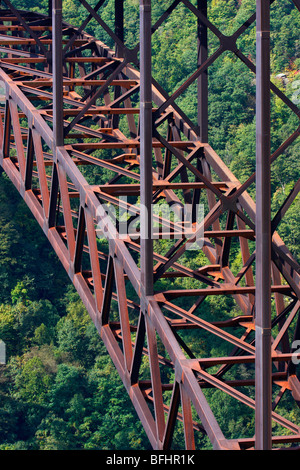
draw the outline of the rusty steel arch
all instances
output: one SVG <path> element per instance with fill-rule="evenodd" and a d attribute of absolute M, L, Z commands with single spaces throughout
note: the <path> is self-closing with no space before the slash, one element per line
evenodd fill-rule
<path fill-rule="evenodd" d="M 270 79 L 270 7 L 277 0 L 257 0 L 256 11 L 231 37 L 224 36 L 207 17 L 207 0 L 174 0 L 156 23 L 151 25 L 151 0 L 140 0 L 140 44 L 129 50 L 124 43 L 124 0 L 115 1 L 115 30 L 111 29 L 101 18 L 102 0 L 93 7 L 85 0 L 78 0 L 86 10 L 86 19 L 78 30 L 62 20 L 61 0 L 49 1 L 49 15 L 15 9 L 11 0 L 2 0 L 0 12 L 0 78 L 6 90 L 0 118 L 1 153 L 0 163 L 40 225 L 81 297 L 116 367 L 154 449 L 171 449 L 176 423 L 180 422 L 185 449 L 195 449 L 199 443 L 198 434 L 208 436 L 214 449 L 296 448 L 300 440 L 300 424 L 288 420 L 278 405 L 284 393 L 290 394 L 295 403 L 300 403 L 300 389 L 292 340 L 299 340 L 299 265 L 275 230 L 299 192 L 299 180 L 271 222 L 269 183 L 270 166 L 299 136 L 299 128 L 270 156 L 270 91 L 276 94 L 299 118 L 299 109 Z M 256 75 L 257 99 L 257 171 L 241 184 L 209 144 L 207 68 L 226 51 L 230 51 Z M 151 35 L 181 3 L 194 15 L 198 28 L 198 63 L 193 74 L 170 96 L 151 77 Z M 229 440 L 212 412 L 206 390 L 218 390 L 255 412 L 257 434 Z M 180 217 L 170 223 L 159 214 L 154 217 L 161 230 L 155 240 L 141 234 L 147 217 L 140 209 L 160 201 L 174 206 L 182 212 L 187 204 L 192 210 L 190 229 L 185 231 Z M 232 296 L 236 304 L 231 318 L 201 315 L 207 296 Z M 197 126 L 184 114 L 175 101 L 197 79 L 199 117 Z M 221 357 L 199 357 L 197 343 L 203 332 L 225 342 L 228 353 Z M 128 211 L 127 226 L 141 216 L 141 231 L 119 237 L 121 219 L 116 227 L 107 215 L 107 205 Z M 255 64 L 238 49 L 237 40 L 256 20 L 257 60 Z M 114 51 L 84 31 L 91 18 L 95 20 L 117 45 Z M 203 265 L 187 264 L 184 255 L 195 240 L 205 256 Z M 243 263 L 238 273 L 233 271 L 231 253 L 232 239 L 238 240 Z M 96 176 L 90 183 L 85 168 L 94 167 L 94 174 L 107 172 L 107 183 L 98 185 Z M 219 46 L 211 56 L 207 44 L 208 30 L 218 38 Z M 206 208 L 204 219 L 198 223 L 194 210 L 204 197 Z M 256 181 L 257 187 L 256 205 L 246 190 Z M 241 364 L 249 370 L 247 378 L 241 375 Z M 192 280 L 193 289 L 185 287 L 185 279 Z M 182 288 L 171 289 L 175 278 Z M 279 426 L 272 435 L 272 422 Z M 271 312 L 271 295 L 276 307 Z M 299 0 L 294 0 L 295 8 L 300 9 Z"/>

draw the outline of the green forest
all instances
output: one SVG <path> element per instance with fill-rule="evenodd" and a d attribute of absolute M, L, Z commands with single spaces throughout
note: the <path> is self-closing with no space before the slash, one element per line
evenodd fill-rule
<path fill-rule="evenodd" d="M 2 172 L 0 176 L 0 339 L 6 343 L 7 365 L 0 368 L 0 450 L 148 450 L 150 445 L 129 398 L 100 338 L 79 297 L 41 230 L 7 176 Z M 209 142 L 240 181 L 244 182 L 255 170 L 255 75 L 229 51 L 215 61 L 209 70 Z M 196 20 L 181 3 L 153 36 L 153 75 L 169 94 L 177 89 L 194 70 L 197 57 Z M 272 81 L 292 99 L 299 98 L 295 84 L 300 80 L 300 14 L 291 0 L 281 0 L 272 3 L 271 11 Z M 272 210 L 276 213 L 300 176 L 299 154 L 300 143 L 299 138 L 272 164 Z M 255 10 L 255 0 L 209 0 L 209 19 L 226 35 L 231 35 Z M 221 427 L 227 427 L 227 438 L 236 438 L 254 432 L 253 414 L 242 414 L 238 404 L 217 393 L 212 407 Z M 272 151 L 276 150 L 299 125 L 297 118 L 279 98 L 272 94 Z M 300 200 L 298 195 L 277 230 L 296 259 L 300 261 Z M 125 39 L 127 47 L 134 47 L 139 38 L 139 0 L 125 0 Z M 86 17 L 86 13 L 77 0 L 63 0 L 64 21 L 79 27 Z M 194 84 L 176 102 L 193 122 L 197 123 L 197 92 Z M 255 62 L 255 23 L 238 39 L 238 45 L 246 56 Z M 46 12 L 49 0 L 13 0 L 14 7 Z M 113 48 L 112 41 L 96 22 L 90 21 L 85 30 Z M 113 29 L 114 25 L 114 1 L 107 0 L 101 10 L 102 17 Z M 152 22 L 157 20 L 171 2 L 163 0 L 152 0 Z M 210 300 L 215 303 L 214 308 L 229 312 L 232 306 L 230 302 Z M 219 356 L 218 344 L 210 344 L 208 340 L 202 347 Z M 217 38 L 209 33 L 209 54 L 217 48 Z M 300 421 L 300 409 L 291 408 L 289 418 Z M 202 449 L 210 449 L 210 442 L 203 436 Z M 184 448 L 184 443 L 175 437 L 177 448 Z M 255 199 L 255 185 L 248 190 Z M 237 264 L 241 255 L 236 252 Z"/>

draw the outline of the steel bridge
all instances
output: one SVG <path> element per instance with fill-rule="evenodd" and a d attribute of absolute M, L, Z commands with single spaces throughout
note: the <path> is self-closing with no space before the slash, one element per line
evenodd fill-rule
<path fill-rule="evenodd" d="M 272 92 L 299 118 L 299 107 L 270 80 L 270 8 L 276 9 L 277 0 L 256 0 L 256 12 L 230 36 L 226 36 L 209 20 L 207 0 L 176 0 L 167 2 L 166 10 L 154 24 L 151 20 L 151 0 L 139 0 L 140 40 L 134 49 L 126 46 L 124 26 L 125 0 L 111 1 L 114 27 L 107 25 L 101 15 L 107 2 L 79 0 L 86 17 L 79 29 L 65 22 L 61 0 L 49 0 L 49 10 L 46 14 L 15 9 L 13 0 L 2 0 L 0 14 L 0 79 L 4 88 L 0 124 L 1 148 L 0 163 L 43 230 L 84 303 L 115 365 L 153 448 L 159 450 L 172 449 L 174 432 L 181 432 L 186 449 L 196 449 L 200 436 L 207 435 L 214 450 L 297 448 L 300 438 L 300 423 L 289 420 L 281 398 L 288 394 L 290 406 L 300 403 L 300 385 L 297 376 L 295 341 L 300 339 L 299 307 L 300 303 L 299 265 L 275 230 L 299 192 L 299 180 L 276 215 L 271 219 L 270 173 L 272 164 L 299 136 L 299 126 L 271 155 L 270 146 L 270 97 Z M 208 101 L 208 69 L 215 60 L 229 51 L 256 75 L 256 171 L 242 185 L 209 144 Z M 170 96 L 151 75 L 151 37 L 181 3 L 193 15 L 197 28 L 198 62 L 192 75 Z M 207 390 L 227 394 L 255 414 L 255 434 L 230 440 L 214 415 Z M 193 123 L 175 102 L 194 82 L 198 88 L 198 124 Z M 204 308 L 209 296 L 231 296 L 235 305 L 230 318 Z M 237 41 L 253 24 L 256 28 L 256 64 L 237 47 Z M 205 334 L 225 345 L 223 357 L 199 356 L 199 344 Z M 114 44 L 111 48 L 84 31 L 91 20 L 97 23 Z M 237 271 L 232 265 L 232 249 L 238 245 L 243 265 Z M 172 219 L 150 209 L 160 204 L 175 209 Z M 218 48 L 211 54 L 208 39 L 212 33 L 218 40 Z M 256 187 L 256 203 L 248 193 L 251 185 Z M 206 209 L 203 218 L 197 212 L 202 203 Z M 293 0 L 294 8 L 300 11 L 300 0 Z M 190 210 L 188 218 L 182 217 L 187 206 Z M 206 259 L 200 266 L 192 260 Z M 107 175 L 105 183 L 96 176 Z"/>

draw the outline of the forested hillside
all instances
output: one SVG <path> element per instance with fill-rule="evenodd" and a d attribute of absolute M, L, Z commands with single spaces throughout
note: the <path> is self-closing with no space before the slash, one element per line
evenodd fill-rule
<path fill-rule="evenodd" d="M 8 178 L 2 173 L 0 177 L 0 337 L 7 345 L 7 366 L 0 369 L 0 450 L 19 449 L 47 450 L 56 449 L 148 449 L 149 444 L 125 390 L 83 305 L 45 237 Z M 245 181 L 255 169 L 255 76 L 229 52 L 218 60 L 209 68 L 209 142 L 239 180 Z M 183 5 L 179 5 L 169 18 L 153 35 L 153 72 L 156 79 L 171 94 L 194 70 L 197 59 L 196 27 L 195 20 Z M 300 27 L 299 14 L 291 0 L 282 0 L 273 2 L 271 11 L 272 31 L 272 81 L 292 99 L 295 94 L 295 82 L 300 79 Z M 275 162 L 272 168 L 272 196 L 274 213 L 278 210 L 299 177 L 300 170 L 299 159 L 300 143 L 298 138 Z M 255 0 L 209 0 L 209 17 L 226 36 L 236 29 L 255 11 Z M 238 403 L 215 392 L 213 410 L 222 427 L 226 422 L 227 438 L 236 438 L 254 432 L 253 414 L 241 413 Z M 272 150 L 277 149 L 298 126 L 296 116 L 276 97 L 272 95 Z M 299 195 L 277 230 L 295 257 L 300 260 L 300 202 Z M 138 28 L 139 0 L 126 0 L 125 19 L 127 47 L 134 46 L 138 40 Z M 191 86 L 176 102 L 193 121 L 197 121 L 196 86 Z M 64 0 L 64 19 L 79 27 L 86 15 L 77 0 Z M 255 61 L 255 23 L 239 40 L 238 44 L 245 55 Z M 48 0 L 13 0 L 14 7 L 46 11 Z M 87 25 L 86 31 L 113 47 L 111 40 L 93 20 Z M 210 307 L 229 315 L 233 305 L 232 300 L 212 300 Z M 153 0 L 153 23 L 172 2 L 163 0 Z M 106 2 L 102 17 L 113 28 L 113 1 Z M 217 343 L 211 344 L 207 339 L 201 348 L 217 356 L 223 354 Z M 210 53 L 217 48 L 216 38 L 209 34 Z M 300 415 L 298 409 L 291 408 L 289 418 L 297 416 L 298 422 Z M 211 448 L 204 436 L 201 442 L 202 448 Z M 255 199 L 255 185 L 248 190 Z M 236 264 L 240 263 L 240 253 L 236 252 Z M 178 438 L 177 448 L 185 446 Z M 201 254 L 193 262 L 201 262 Z"/>

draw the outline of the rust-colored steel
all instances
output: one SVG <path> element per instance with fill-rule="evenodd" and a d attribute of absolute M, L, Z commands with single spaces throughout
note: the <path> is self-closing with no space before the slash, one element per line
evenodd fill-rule
<path fill-rule="evenodd" d="M 277 233 L 276 228 L 299 191 L 299 181 L 279 211 L 269 223 L 270 260 L 263 258 L 267 248 L 255 247 L 255 242 L 266 236 L 256 222 L 270 210 L 259 197 L 259 210 L 246 190 L 264 174 L 269 184 L 269 167 L 299 136 L 299 127 L 273 154 L 269 155 L 269 113 L 264 91 L 270 89 L 299 117 L 299 108 L 268 79 L 265 60 L 254 63 L 237 48 L 237 40 L 256 20 L 255 13 L 230 37 L 224 36 L 208 18 L 206 1 L 175 0 L 149 31 L 151 1 L 141 1 L 141 42 L 131 51 L 124 43 L 124 2 L 115 2 L 115 32 L 101 18 L 102 0 L 94 8 L 85 0 L 79 1 L 86 10 L 86 19 L 78 30 L 61 20 L 61 1 L 54 0 L 48 16 L 15 9 L 9 0 L 3 0 L 0 12 L 0 78 L 5 87 L 5 105 L 1 109 L 0 130 L 1 146 L 0 163 L 39 223 L 81 297 L 116 367 L 154 449 L 174 449 L 173 431 L 181 432 L 186 449 L 198 448 L 201 436 L 207 435 L 214 449 L 296 448 L 300 440 L 300 425 L 288 419 L 278 404 L 284 394 L 290 394 L 293 403 L 300 404 L 300 386 L 297 374 L 293 341 L 300 340 L 299 315 L 300 299 L 299 266 Z M 257 144 L 259 161 L 266 165 L 241 184 L 209 144 L 207 104 L 208 100 L 207 69 L 225 51 L 230 51 L 253 72 L 257 71 L 258 103 Z M 179 5 L 183 4 L 194 15 L 197 26 L 199 51 L 194 73 L 170 96 L 153 80 L 150 88 L 149 38 Z M 257 443 L 253 435 L 230 440 L 213 413 L 207 389 L 226 394 L 256 415 Z M 170 219 L 154 212 L 152 223 L 159 227 L 154 240 L 144 240 L 136 222 L 145 216 L 139 198 L 148 206 L 163 203 L 182 212 L 186 206 L 191 207 L 191 223 L 186 229 L 180 217 Z M 198 81 L 198 125 L 194 125 L 176 104 L 176 100 L 194 81 Z M 258 52 L 268 60 L 268 1 L 258 1 Z M 210 296 L 230 296 L 236 304 L 229 319 L 204 308 Z M 92 18 L 100 24 L 116 45 L 115 51 L 83 31 Z M 222 357 L 206 357 L 199 345 L 205 335 L 221 341 L 226 352 Z M 232 239 L 238 240 L 243 264 L 238 273 L 232 268 Z M 271 275 L 269 291 L 261 289 L 268 281 L 256 286 L 255 279 L 264 262 Z M 128 212 L 116 225 L 107 215 L 108 207 Z M 209 56 L 207 45 L 208 30 L 219 39 L 219 47 Z M 202 221 L 196 218 L 197 205 L 204 202 L 207 210 Z M 266 317 L 264 311 L 273 295 L 276 313 Z M 193 243 L 197 243 L 197 251 L 188 256 Z M 261 386 L 264 394 L 254 396 Z M 276 426 L 273 436 L 270 421 Z M 258 137 L 263 129 L 264 142 Z M 261 413 L 265 405 L 269 414 Z M 143 62 L 139 65 L 138 50 Z"/>

